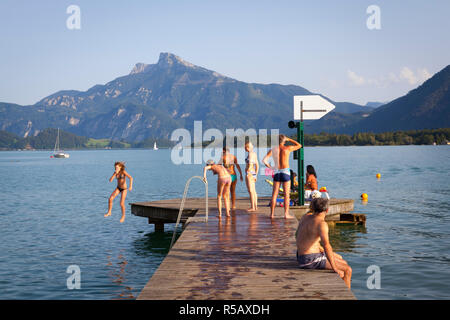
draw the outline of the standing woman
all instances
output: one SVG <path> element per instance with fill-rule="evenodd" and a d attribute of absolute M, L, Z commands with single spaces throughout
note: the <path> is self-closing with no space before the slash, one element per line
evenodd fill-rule
<path fill-rule="evenodd" d="M 215 164 L 213 160 L 208 160 L 204 168 L 203 173 L 203 180 L 205 183 L 207 182 L 206 173 L 210 169 L 214 174 L 218 174 L 217 189 L 217 205 L 219 213 L 219 219 L 221 218 L 222 212 L 222 197 L 224 198 L 225 202 L 226 216 L 229 217 L 230 215 L 230 208 L 229 203 L 231 180 L 231 176 L 228 171 L 221 165 Z"/>
<path fill-rule="evenodd" d="M 246 211 L 252 212 L 258 210 L 257 201 L 257 195 L 256 191 L 255 186 L 257 179 L 257 175 L 259 171 L 259 165 L 256 152 L 253 151 L 253 145 L 249 140 L 245 145 L 245 150 L 249 153 L 245 160 L 246 164 L 246 170 L 245 168 L 246 176 L 246 183 L 250 198 L 251 207 Z"/>
<path fill-rule="evenodd" d="M 231 176 L 231 186 L 230 188 L 232 205 L 232 209 L 236 208 L 235 204 L 236 194 L 237 177 L 235 167 L 238 169 L 240 176 L 240 181 L 243 181 L 243 178 L 241 169 L 237 161 L 237 157 L 230 153 L 229 154 L 229 149 L 225 147 L 224 146 L 221 160 L 221 164 L 227 169 Z"/>

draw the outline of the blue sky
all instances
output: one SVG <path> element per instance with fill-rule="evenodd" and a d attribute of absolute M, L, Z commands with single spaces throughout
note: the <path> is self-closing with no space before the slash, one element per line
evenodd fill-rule
<path fill-rule="evenodd" d="M 300 85 L 311 91 L 323 94 L 336 101 L 347 101 L 364 104 L 368 101 L 387 101 L 403 95 L 449 64 L 450 1 L 380 1 L 376 0 L 334 1 L 159 1 L 105 1 L 65 0 L 43 1 L 1 0 L 0 5 L 0 72 L 2 79 L 0 83 L 0 101 L 22 104 L 33 104 L 44 97 L 62 89 L 86 90 L 96 84 L 103 84 L 128 73 L 137 62 L 156 63 L 160 52 L 171 52 L 190 62 L 246 82 L 291 84 Z M 66 27 L 67 7 L 74 4 L 81 8 L 81 30 L 70 30 Z M 379 5 L 381 16 L 381 30 L 369 30 L 366 25 L 368 5 Z"/>

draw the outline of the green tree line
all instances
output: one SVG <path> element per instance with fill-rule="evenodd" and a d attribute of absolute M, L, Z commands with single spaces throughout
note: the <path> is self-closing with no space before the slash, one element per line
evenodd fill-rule
<path fill-rule="evenodd" d="M 422 130 L 402 131 L 378 133 L 356 133 L 352 135 L 323 133 L 317 134 L 305 134 L 305 146 L 366 146 L 389 145 L 420 145 L 445 144 L 450 140 L 450 128 L 443 128 L 441 129 L 428 129 Z"/>
<path fill-rule="evenodd" d="M 443 128 L 441 129 L 428 129 L 420 130 L 402 131 L 379 133 L 356 133 L 352 135 L 344 134 L 321 133 L 319 134 L 305 134 L 304 139 L 305 146 L 369 146 L 392 145 L 420 145 L 445 144 L 450 140 L 450 128 Z M 271 135 L 266 136 L 259 136 L 245 137 L 245 141 L 250 140 L 260 145 L 260 141 L 266 139 L 266 146 L 271 146 Z M 212 146 L 218 146 L 227 145 L 225 140 L 222 142 L 215 142 Z M 211 145 L 212 141 L 203 141 L 202 146 L 204 147 Z M 238 138 L 228 138 L 233 140 L 234 147 L 237 147 Z M 296 134 L 290 137 L 297 140 Z M 279 143 L 276 140 L 275 144 Z"/>
<path fill-rule="evenodd" d="M 60 145 L 61 149 L 85 149 L 108 148 L 152 148 L 155 141 L 157 142 L 158 147 L 170 147 L 174 143 L 167 139 L 157 139 L 151 138 L 138 142 L 128 142 L 124 140 L 94 139 L 76 135 L 65 131 L 60 130 Z M 0 150 L 29 149 L 53 149 L 55 145 L 57 134 L 57 129 L 49 128 L 40 132 L 38 135 L 24 138 L 22 138 L 14 134 L 4 131 L 0 131 Z"/>
<path fill-rule="evenodd" d="M 366 146 L 389 145 L 420 145 L 445 144 L 450 140 L 450 128 L 443 128 L 441 129 L 432 129 L 378 133 L 356 133 L 352 135 L 323 133 L 317 134 L 305 134 L 305 146 Z M 76 135 L 71 133 L 60 130 L 60 145 L 62 149 L 82 149 L 105 148 L 152 148 L 156 140 L 158 147 L 172 147 L 176 143 L 166 139 L 159 139 L 151 138 L 138 142 L 128 142 L 124 140 L 117 141 L 108 139 L 93 139 Z M 35 149 L 53 149 L 55 144 L 57 133 L 57 129 L 48 128 L 42 131 L 36 136 L 22 138 L 14 134 L 4 131 L 0 131 L 0 149 L 5 150 L 30 148 Z M 258 142 L 262 139 L 267 139 L 267 145 L 270 146 L 270 136 L 256 136 Z M 208 146 L 211 142 L 204 141 L 203 146 Z"/>

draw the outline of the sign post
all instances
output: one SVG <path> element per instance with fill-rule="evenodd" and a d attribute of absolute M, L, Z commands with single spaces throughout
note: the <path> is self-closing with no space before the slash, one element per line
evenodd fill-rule
<path fill-rule="evenodd" d="M 298 165 L 298 181 L 299 185 L 298 200 L 299 205 L 303 206 L 305 202 L 304 189 L 305 180 L 304 165 L 304 125 L 303 120 L 316 120 L 321 118 L 326 114 L 334 109 L 336 107 L 327 100 L 318 95 L 304 95 L 300 96 L 294 96 L 294 120 L 300 120 L 299 122 L 289 121 L 289 128 L 297 128 L 297 140 L 302 146 L 297 157 Z"/>

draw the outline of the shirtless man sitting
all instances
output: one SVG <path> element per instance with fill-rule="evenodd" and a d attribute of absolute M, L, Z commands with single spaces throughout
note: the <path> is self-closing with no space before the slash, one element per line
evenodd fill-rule
<path fill-rule="evenodd" d="M 296 234 L 297 250 L 297 259 L 301 269 L 326 269 L 336 271 L 350 289 L 351 283 L 352 269 L 342 257 L 334 252 L 329 242 L 328 233 L 328 225 L 325 221 L 325 217 L 328 210 L 328 200 L 323 198 L 312 199 L 310 207 L 312 212 L 305 215 L 300 219 Z M 322 242 L 323 247 L 319 244 Z"/>

